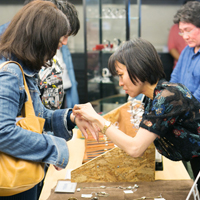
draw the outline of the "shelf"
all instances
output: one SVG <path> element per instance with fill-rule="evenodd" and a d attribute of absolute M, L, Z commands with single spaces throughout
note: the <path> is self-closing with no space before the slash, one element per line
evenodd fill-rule
<path fill-rule="evenodd" d="M 112 77 L 111 73 L 104 74 L 103 71 L 108 70 L 108 61 L 110 56 L 116 51 L 118 47 L 122 42 L 130 39 L 130 36 L 134 36 L 130 33 L 133 29 L 135 30 L 134 35 L 140 37 L 140 21 L 141 0 L 137 0 L 133 3 L 133 1 L 127 0 L 83 0 L 84 10 L 84 41 L 85 71 L 85 75 L 87 78 L 87 84 L 86 88 L 87 94 L 85 102 L 108 98 L 113 95 L 117 95 L 121 94 L 122 89 L 118 86 L 120 81 L 116 77 Z M 136 11 L 130 13 L 130 9 L 133 4 L 138 7 Z M 101 102 L 98 102 L 100 111 L 106 110 L 103 107 Z M 112 80 L 108 83 L 102 83 L 103 78 Z M 95 81 L 97 76 L 99 79 Z M 110 51 L 108 47 L 111 47 Z M 132 26 L 132 29 L 129 27 Z"/>

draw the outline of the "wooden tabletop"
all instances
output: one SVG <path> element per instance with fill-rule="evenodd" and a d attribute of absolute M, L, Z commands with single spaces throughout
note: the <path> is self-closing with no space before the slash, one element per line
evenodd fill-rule
<path fill-rule="evenodd" d="M 69 156 L 70 154 L 69 162 L 66 168 L 60 171 L 57 171 L 51 164 L 47 172 L 44 182 L 44 184 L 39 200 L 47 200 L 51 193 L 51 191 L 56 185 L 58 180 L 61 179 L 65 179 L 67 175 L 67 172 L 81 166 L 84 154 L 85 148 L 85 143 L 84 139 L 80 139 L 76 137 L 76 129 L 74 129 L 74 135 L 73 139 L 68 142 L 67 143 L 69 150 Z M 163 171 L 156 171 L 155 174 L 155 179 L 158 180 L 190 180 L 190 177 L 181 161 L 175 162 L 171 161 L 163 156 Z"/>

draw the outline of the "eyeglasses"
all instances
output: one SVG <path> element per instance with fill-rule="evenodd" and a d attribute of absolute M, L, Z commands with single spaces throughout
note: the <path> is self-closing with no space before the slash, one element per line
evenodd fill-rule
<path fill-rule="evenodd" d="M 186 32 L 188 31 L 180 32 L 179 33 L 180 36 L 189 35 L 196 29 L 198 28 L 196 27 L 194 28 L 190 31 Z"/>

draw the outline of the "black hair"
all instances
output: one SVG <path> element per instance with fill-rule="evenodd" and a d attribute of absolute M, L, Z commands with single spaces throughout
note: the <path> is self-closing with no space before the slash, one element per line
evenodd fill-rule
<path fill-rule="evenodd" d="M 198 1 L 189 1 L 181 7 L 177 12 L 174 17 L 174 20 L 173 20 L 175 24 L 179 24 L 177 23 L 182 22 L 190 23 L 200 28 L 200 2 Z"/>
<path fill-rule="evenodd" d="M 108 67 L 112 75 L 117 75 L 117 73 L 115 69 L 117 63 L 115 62 L 117 61 L 122 64 L 126 66 L 128 73 L 130 78 L 134 85 L 138 80 L 138 79 L 142 82 L 148 81 L 151 85 L 157 83 L 160 79 L 165 78 L 165 75 L 162 63 L 158 54 L 156 50 L 153 45 L 149 42 L 145 40 L 140 38 L 137 38 L 132 40 L 122 43 L 116 52 L 111 55 L 108 62 Z"/>

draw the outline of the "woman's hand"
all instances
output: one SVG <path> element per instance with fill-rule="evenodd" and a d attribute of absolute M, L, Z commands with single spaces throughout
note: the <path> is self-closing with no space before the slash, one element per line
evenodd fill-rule
<path fill-rule="evenodd" d="M 95 140 L 98 141 L 99 128 L 95 125 L 83 118 L 79 116 L 76 116 L 72 113 L 70 116 L 70 120 L 76 124 L 85 137 L 86 138 L 88 138 L 88 132 L 86 131 L 89 131 L 92 135 Z"/>
<path fill-rule="evenodd" d="M 95 123 L 100 116 L 94 109 L 91 104 L 92 103 L 88 103 L 84 104 L 78 104 L 78 105 L 76 104 L 73 109 L 73 114 L 79 118 L 82 118 L 86 120 L 92 122 L 90 123 Z"/>
<path fill-rule="evenodd" d="M 89 122 L 89 128 L 91 129 L 88 129 L 96 140 L 98 141 L 99 132 L 101 131 L 101 130 L 97 124 L 98 119 L 101 118 L 102 118 L 93 108 L 91 104 L 92 103 L 85 103 L 87 104 L 83 104 L 75 105 L 73 109 L 73 115 L 75 115 L 77 120 L 81 120 L 85 121 L 86 120 L 88 124 Z M 87 132 L 85 132 L 85 133 L 84 136 L 87 136 Z M 89 130 L 92 129 L 93 131 Z"/>
<path fill-rule="evenodd" d="M 54 165 L 53 165 L 56 170 L 59 171 L 63 169 L 59 167 L 58 167 Z"/>

